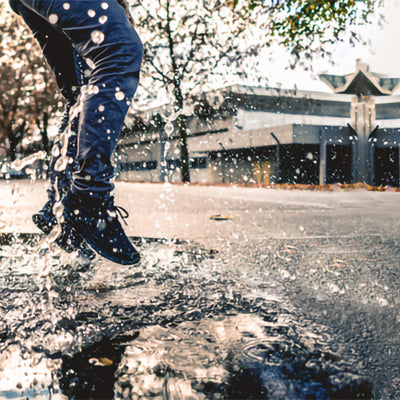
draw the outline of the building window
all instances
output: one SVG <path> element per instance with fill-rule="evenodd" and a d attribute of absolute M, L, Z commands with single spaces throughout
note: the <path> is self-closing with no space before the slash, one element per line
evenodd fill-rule
<path fill-rule="evenodd" d="M 120 166 L 120 170 L 121 172 L 134 171 L 142 171 L 153 170 L 157 168 L 157 161 L 155 160 L 151 160 L 149 161 L 145 161 L 129 162 L 121 163 Z"/>
<path fill-rule="evenodd" d="M 207 168 L 207 158 L 205 157 L 197 157 L 195 158 L 191 158 L 190 161 L 190 168 L 197 169 L 203 169 Z"/>
<path fill-rule="evenodd" d="M 190 158 L 189 163 L 190 161 L 190 168 L 195 169 L 203 169 L 207 168 L 207 157 L 197 157 L 195 158 Z M 167 159 L 167 166 L 169 170 L 175 170 L 180 168 L 180 160 L 178 159 Z"/>
<path fill-rule="evenodd" d="M 180 168 L 180 160 L 178 159 L 167 159 L 167 166 L 168 170 L 175 170 L 179 168 Z"/>

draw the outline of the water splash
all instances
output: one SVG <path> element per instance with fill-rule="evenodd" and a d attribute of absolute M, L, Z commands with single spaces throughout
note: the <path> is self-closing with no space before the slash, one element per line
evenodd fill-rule
<path fill-rule="evenodd" d="M 0 350 L 13 351 L 12 344 L 22 347 L 30 361 L 46 359 L 47 371 L 60 371 L 54 376 L 54 388 L 58 385 L 70 398 L 95 397 L 124 399 L 147 398 L 156 395 L 173 398 L 219 399 L 224 398 L 317 399 L 338 398 L 337 394 L 350 393 L 350 398 L 368 398 L 369 385 L 355 370 L 356 360 L 352 357 L 353 367 L 340 356 L 345 353 L 325 327 L 298 319 L 282 296 L 276 296 L 264 280 L 250 280 L 244 275 L 239 279 L 233 275 L 224 255 L 218 258 L 207 249 L 183 242 L 150 241 L 135 243 L 143 255 L 140 268 L 117 266 L 102 259 L 83 275 L 69 266 L 69 257 L 62 259 L 59 253 L 49 253 L 48 264 L 44 266 L 36 244 L 29 246 L 18 243 L 2 247 L 0 255 L 14 258 L 13 265 L 0 264 L 0 287 L 13 289 L 3 293 L 0 309 L 3 313 L 4 328 L 0 322 Z M 46 303 L 40 300 L 45 292 L 39 292 L 37 288 L 49 281 L 37 273 L 43 268 L 52 269 L 52 291 L 58 295 L 53 299 L 57 322 L 50 321 Z M 26 365 L 26 370 L 32 382 L 34 369 Z M 38 380 L 46 384 L 49 376 L 38 375 Z M 13 370 L 5 364 L 4 374 Z M 13 270 L 12 277 L 6 272 L 9 267 Z M 250 268 L 241 264 L 242 269 Z"/>
<path fill-rule="evenodd" d="M 47 153 L 44 151 L 40 151 L 35 153 L 23 158 L 24 159 L 18 159 L 14 161 L 10 164 L 11 168 L 20 171 L 24 168 L 29 165 L 32 165 L 35 161 L 39 160 L 43 160 L 47 157 Z"/>

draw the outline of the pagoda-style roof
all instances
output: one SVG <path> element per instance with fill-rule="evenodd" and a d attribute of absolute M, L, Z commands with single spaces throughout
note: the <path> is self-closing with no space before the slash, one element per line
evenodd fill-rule
<path fill-rule="evenodd" d="M 400 86 L 400 78 L 390 78 L 380 74 L 370 72 L 369 66 L 363 63 L 359 60 L 357 60 L 357 69 L 354 73 L 343 75 L 339 75 L 321 74 L 320 77 L 335 93 L 352 94 L 359 96 L 375 96 L 392 95 L 395 90 Z"/>

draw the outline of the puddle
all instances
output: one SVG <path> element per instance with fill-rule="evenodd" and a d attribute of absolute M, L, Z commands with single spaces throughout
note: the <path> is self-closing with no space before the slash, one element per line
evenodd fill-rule
<path fill-rule="evenodd" d="M 294 321 L 290 321 L 270 323 L 256 315 L 246 314 L 239 314 L 235 316 L 201 320 L 197 322 L 184 322 L 175 328 L 148 327 L 142 330 L 139 337 L 127 346 L 117 373 L 116 398 L 122 399 L 157 398 L 202 399 L 304 399 L 313 398 L 318 399 L 339 398 L 371 398 L 371 389 L 369 383 L 356 373 L 340 359 L 339 355 L 329 353 L 324 347 L 326 343 L 323 337 L 296 329 Z"/>
<path fill-rule="evenodd" d="M 180 241 L 134 240 L 142 255 L 140 264 L 132 267 L 122 266 L 98 259 L 91 266 L 82 268 L 74 258 L 61 252 L 49 253 L 39 235 L 3 235 L 0 239 L 0 310 L 2 317 L 0 324 L 0 398 L 29 398 L 76 399 L 82 398 L 105 399 L 303 399 L 372 399 L 372 382 L 365 377 L 357 356 L 335 345 L 336 339 L 325 325 L 300 318 L 277 279 L 271 279 L 275 270 L 266 278 L 268 262 L 259 264 L 248 255 L 245 270 L 237 257 L 234 264 L 216 249 L 208 249 L 194 243 Z M 293 252 L 284 256 L 299 255 L 294 247 L 285 247 Z"/>

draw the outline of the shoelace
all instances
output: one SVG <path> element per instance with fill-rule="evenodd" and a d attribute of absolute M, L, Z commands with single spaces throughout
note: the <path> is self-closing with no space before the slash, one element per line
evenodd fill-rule
<path fill-rule="evenodd" d="M 114 205 L 114 199 L 112 195 L 108 200 L 107 203 L 107 207 L 108 211 L 115 212 L 120 216 L 125 225 L 127 225 L 126 219 L 129 217 L 129 214 L 127 210 L 120 206 L 118 206 Z"/>

